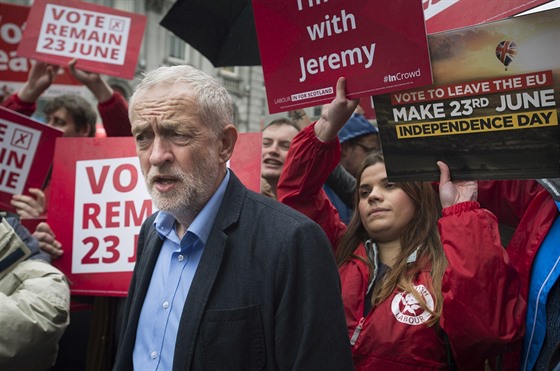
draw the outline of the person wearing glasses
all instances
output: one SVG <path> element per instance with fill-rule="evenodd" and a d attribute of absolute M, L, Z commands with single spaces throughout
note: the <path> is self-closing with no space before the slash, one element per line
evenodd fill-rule
<path fill-rule="evenodd" d="M 340 163 L 344 168 L 348 172 L 355 177 L 365 157 L 368 153 L 380 150 L 380 143 L 378 129 L 373 125 L 361 114 L 354 112 L 350 118 L 339 132 L 338 136 L 341 146 L 341 154 Z"/>

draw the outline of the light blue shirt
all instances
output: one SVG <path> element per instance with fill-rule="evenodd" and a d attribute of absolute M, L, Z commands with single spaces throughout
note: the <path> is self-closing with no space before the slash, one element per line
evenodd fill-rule
<path fill-rule="evenodd" d="M 156 264 L 140 315 L 135 345 L 133 353 L 133 364 L 136 371 L 160 370 L 165 371 L 172 369 L 177 333 L 184 306 L 191 284 L 223 198 L 230 176 L 229 169 L 224 179 L 214 194 L 188 228 L 182 239 L 178 237 L 175 231 L 175 218 L 164 212 L 160 212 L 157 216 L 154 223 L 157 231 L 164 242 Z"/>

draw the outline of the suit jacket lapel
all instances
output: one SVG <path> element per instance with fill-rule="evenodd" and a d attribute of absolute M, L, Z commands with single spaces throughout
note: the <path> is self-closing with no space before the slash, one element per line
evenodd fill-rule
<path fill-rule="evenodd" d="M 230 179 L 224 197 L 196 272 L 186 301 L 178 331 L 173 366 L 173 370 L 187 370 L 191 364 L 200 324 L 213 286 L 219 271 L 228 239 L 227 229 L 238 221 L 247 190 L 231 171 Z"/>
<path fill-rule="evenodd" d="M 139 317 L 142 306 L 147 293 L 153 272 L 160 252 L 163 244 L 163 240 L 159 236 L 152 223 L 147 234 L 146 241 L 144 245 L 144 251 L 142 252 L 143 258 L 137 261 L 140 265 L 137 271 L 137 279 L 135 291 L 135 295 L 137 298 L 135 301 L 135 305 L 132 309 L 132 312 Z"/>

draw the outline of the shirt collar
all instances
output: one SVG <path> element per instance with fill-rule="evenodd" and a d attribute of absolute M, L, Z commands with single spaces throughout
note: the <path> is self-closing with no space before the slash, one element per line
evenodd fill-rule
<path fill-rule="evenodd" d="M 378 252 L 377 245 L 370 239 L 368 239 L 365 243 L 366 253 L 367 251 L 368 256 L 372 262 L 373 262 L 375 267 L 377 266 L 378 256 Z M 416 262 L 417 258 L 418 250 L 419 250 L 421 246 L 419 246 L 408 256 L 407 261 L 407 263 L 412 263 Z"/>
<path fill-rule="evenodd" d="M 203 244 L 206 244 L 215 219 L 221 205 L 230 177 L 230 172 L 228 168 L 226 174 L 222 182 L 215 192 L 187 229 L 186 236 L 190 233 L 194 234 Z M 163 211 L 160 211 L 154 221 L 154 225 L 161 238 L 170 238 L 170 234 L 174 231 L 174 224 L 176 220 L 173 216 Z"/>
<path fill-rule="evenodd" d="M 364 243 L 366 252 L 369 258 L 373 265 L 373 273 L 368 286 L 367 292 L 369 292 L 372 287 L 376 277 L 379 272 L 380 267 L 383 263 L 379 262 L 378 253 L 378 248 L 375 242 L 369 239 Z M 419 246 L 407 257 L 407 264 L 416 262 L 417 258 L 418 251 L 421 246 Z"/>

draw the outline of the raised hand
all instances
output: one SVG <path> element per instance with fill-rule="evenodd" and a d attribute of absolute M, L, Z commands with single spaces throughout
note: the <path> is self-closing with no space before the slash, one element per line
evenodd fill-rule
<path fill-rule="evenodd" d="M 29 193 L 33 196 L 23 195 L 13 195 L 10 204 L 16 209 L 16 213 L 22 218 L 35 218 L 39 216 L 44 213 L 45 209 L 45 195 L 41 189 L 35 188 L 29 188 Z"/>
<path fill-rule="evenodd" d="M 448 207 L 462 202 L 471 201 L 477 201 L 477 194 L 478 186 L 476 181 L 451 181 L 451 177 L 449 167 L 444 163 L 438 160 L 437 165 L 440 170 L 439 195 L 442 207 Z"/>
<path fill-rule="evenodd" d="M 32 103 L 36 102 L 43 92 L 50 87 L 58 74 L 59 66 L 54 65 L 43 62 L 37 61 L 31 67 L 27 80 L 18 92 L 18 96 L 23 102 Z"/>
<path fill-rule="evenodd" d="M 331 141 L 337 136 L 338 132 L 348 120 L 358 105 L 360 99 L 350 100 L 346 98 L 346 79 L 342 77 L 338 79 L 336 87 L 336 98 L 329 104 L 324 105 L 322 110 L 321 117 L 316 124 L 314 130 L 318 138 L 323 141 Z"/>
<path fill-rule="evenodd" d="M 93 94 L 96 98 L 99 103 L 103 103 L 109 100 L 113 96 L 114 91 L 98 73 L 90 72 L 76 68 L 77 59 L 72 59 L 68 64 L 70 72 L 75 78 L 86 86 Z"/>

